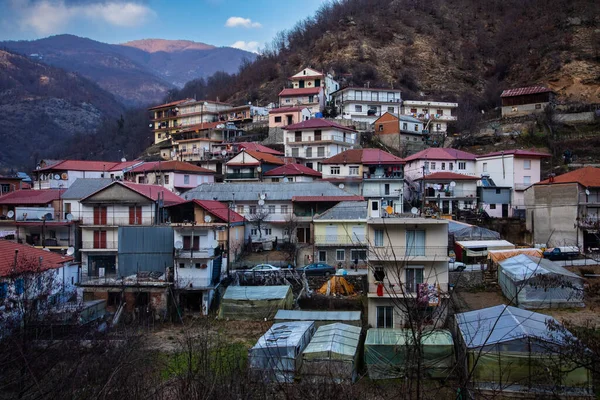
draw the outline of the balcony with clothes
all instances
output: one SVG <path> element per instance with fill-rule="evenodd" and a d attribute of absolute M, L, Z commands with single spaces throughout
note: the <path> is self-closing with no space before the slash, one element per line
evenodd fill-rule
<path fill-rule="evenodd" d="M 440 296 L 445 296 L 448 292 L 448 266 L 447 262 L 439 262 L 426 265 L 403 265 L 396 268 L 392 268 L 380 266 L 375 266 L 369 271 L 368 282 L 368 297 L 373 298 L 403 298 L 401 297 L 414 298 L 420 296 L 424 290 L 435 292 Z"/>
<path fill-rule="evenodd" d="M 378 165 L 376 166 L 364 166 L 363 173 L 363 180 L 404 180 L 403 165 Z"/>

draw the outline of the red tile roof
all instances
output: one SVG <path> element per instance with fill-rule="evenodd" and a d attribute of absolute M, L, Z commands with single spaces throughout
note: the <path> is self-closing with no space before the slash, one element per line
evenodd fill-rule
<path fill-rule="evenodd" d="M 315 95 L 319 94 L 322 90 L 321 86 L 315 88 L 304 88 L 292 89 L 294 88 L 283 89 L 279 94 L 279 96 L 286 96 L 291 97 L 296 96 Z"/>
<path fill-rule="evenodd" d="M 293 202 L 330 202 L 351 201 L 364 201 L 364 196 L 293 196 L 292 199 Z"/>
<path fill-rule="evenodd" d="M 272 154 L 249 150 L 244 150 L 245 153 L 256 159 L 269 164 L 281 165 L 285 164 L 283 163 L 285 162 L 278 157 Z"/>
<path fill-rule="evenodd" d="M 229 223 L 243 222 L 245 219 L 243 216 L 232 210 L 224 203 L 218 201 L 210 200 L 191 200 L 196 204 L 203 208 L 203 209 L 217 217 L 223 221 L 227 223 L 229 217 Z"/>
<path fill-rule="evenodd" d="M 291 112 L 297 112 L 302 110 L 306 108 L 307 107 L 302 107 L 298 106 L 300 107 L 284 107 L 272 109 L 269 112 L 269 114 L 277 114 Z"/>
<path fill-rule="evenodd" d="M 60 199 L 60 195 L 66 191 L 66 189 L 45 189 L 39 190 L 26 189 L 14 191 L 0 197 L 0 204 L 9 205 L 38 205 L 47 204 Z"/>
<path fill-rule="evenodd" d="M 283 153 L 258 143 L 252 142 L 237 142 L 239 143 L 235 143 L 238 147 L 243 149 L 265 153 L 275 155 L 283 155 Z"/>
<path fill-rule="evenodd" d="M 102 161 L 76 160 L 62 160 L 62 161 L 47 167 L 42 168 L 36 171 L 97 171 L 95 172 L 104 171 L 112 171 L 124 169 L 138 162 L 134 161 L 124 162 Z"/>
<path fill-rule="evenodd" d="M 322 164 L 341 164 L 346 163 L 370 165 L 385 164 L 404 164 L 404 160 L 398 157 L 379 149 L 366 148 L 368 149 L 350 149 L 338 154 L 323 161 Z"/>
<path fill-rule="evenodd" d="M 175 106 L 184 102 L 192 100 L 194 100 L 190 98 L 186 98 L 188 99 L 179 100 L 168 103 L 163 104 L 152 107 L 147 110 L 152 110 L 162 108 Z"/>
<path fill-rule="evenodd" d="M 169 172 L 167 171 L 181 172 L 185 172 L 199 174 L 213 174 L 216 172 L 209 169 L 197 166 L 196 165 L 181 161 L 171 160 L 173 161 L 163 161 L 147 162 L 129 171 L 133 173 L 138 173 L 158 171 Z"/>
<path fill-rule="evenodd" d="M 159 192 L 164 200 L 165 205 L 178 203 L 183 201 L 183 199 L 167 189 L 159 185 L 155 185 L 141 184 L 124 181 L 116 181 L 112 184 L 120 184 L 125 186 L 154 201 L 158 200 Z M 106 189 L 107 187 L 103 189 L 102 190 Z"/>
<path fill-rule="evenodd" d="M 542 86 L 533 86 L 531 87 L 526 87 L 510 89 L 504 90 L 501 95 L 501 97 L 511 97 L 525 95 L 536 94 L 541 93 L 554 92 L 550 89 Z"/>
<path fill-rule="evenodd" d="M 43 270 L 59 268 L 65 263 L 73 260 L 73 257 L 65 256 L 33 247 L 28 245 L 21 244 L 6 240 L 0 240 L 0 277 L 8 276 L 16 272 L 20 271 L 24 272 L 28 270 L 37 271 L 40 267 L 40 258 L 42 259 L 41 264 L 41 269 Z M 18 250 L 17 261 L 17 271 L 15 271 L 15 250 Z"/>
<path fill-rule="evenodd" d="M 512 155 L 516 158 L 522 157 L 523 158 L 540 158 L 551 157 L 551 155 L 546 153 L 542 153 L 534 151 L 516 149 L 514 150 L 510 150 L 500 151 L 494 152 L 479 156 L 476 158 L 483 158 L 499 156 L 503 155 Z"/>
<path fill-rule="evenodd" d="M 425 176 L 424 180 L 428 181 L 437 180 L 479 180 L 480 178 L 475 176 L 471 176 L 450 172 L 436 172 Z M 422 176 L 414 180 L 419 180 L 423 179 Z"/>
<path fill-rule="evenodd" d="M 554 177 L 552 182 L 548 179 L 539 182 L 534 185 L 542 185 L 566 183 L 578 183 L 583 186 L 588 187 L 600 187 L 600 168 L 590 167 L 585 167 Z"/>
<path fill-rule="evenodd" d="M 426 159 L 437 160 L 476 160 L 476 155 L 470 153 L 455 149 L 449 148 L 428 148 L 403 159 L 406 163 L 414 160 Z"/>
<path fill-rule="evenodd" d="M 289 130 L 298 130 L 311 129 L 326 128 L 330 128 L 352 132 L 356 132 L 357 131 L 349 127 L 338 124 L 337 123 L 320 118 L 314 118 L 298 123 L 286 126 L 282 129 Z"/>
<path fill-rule="evenodd" d="M 264 176 L 311 176 L 321 178 L 322 174 L 321 173 L 303 165 L 299 164 L 287 164 L 271 170 L 265 173 Z"/>

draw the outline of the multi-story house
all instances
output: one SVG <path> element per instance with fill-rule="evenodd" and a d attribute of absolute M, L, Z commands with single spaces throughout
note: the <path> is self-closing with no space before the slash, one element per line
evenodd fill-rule
<path fill-rule="evenodd" d="M 263 181 L 268 182 L 310 182 L 321 179 L 323 174 L 301 164 L 285 164 L 269 171 L 263 174 Z"/>
<path fill-rule="evenodd" d="M 248 150 L 242 150 L 241 152 L 229 160 L 226 164 L 225 182 L 254 181 L 261 181 L 265 173 L 285 164 L 284 161 L 280 158 L 272 154 Z"/>
<path fill-rule="evenodd" d="M 214 291 L 225 275 L 230 257 L 234 261 L 243 249 L 244 237 L 244 218 L 225 204 L 214 200 L 192 200 L 167 207 L 170 223 L 173 228 L 174 240 L 174 285 L 179 297 L 179 303 L 183 310 L 200 311 L 203 315 L 207 315 L 214 295 Z"/>
<path fill-rule="evenodd" d="M 374 199 L 369 204 L 369 217 L 367 221 L 368 261 L 370 267 L 368 275 L 368 324 L 376 328 L 401 328 L 408 327 L 408 313 L 415 315 L 426 313 L 430 318 L 425 320 L 439 325 L 446 316 L 446 307 L 445 303 L 448 299 L 448 221 L 441 219 L 401 217 L 397 218 L 377 218 L 379 207 Z"/>
<path fill-rule="evenodd" d="M 313 221 L 314 231 L 314 240 L 316 251 L 315 260 L 332 265 L 340 265 L 344 268 L 353 268 L 355 260 L 360 267 L 364 266 L 366 262 L 368 245 L 366 237 L 367 223 L 367 201 L 342 201 L 328 210 L 314 217 Z"/>
<path fill-rule="evenodd" d="M 134 168 L 126 173 L 126 179 L 137 183 L 159 185 L 171 191 L 180 193 L 193 188 L 201 184 L 214 182 L 214 171 L 185 162 L 179 161 L 157 161 L 155 162 L 147 162 Z"/>
<path fill-rule="evenodd" d="M 218 121 L 234 123 L 235 125 L 257 122 L 265 122 L 268 120 L 269 112 L 266 107 L 260 107 L 249 104 L 245 105 L 237 106 L 218 112 Z"/>
<path fill-rule="evenodd" d="M 375 134 L 386 145 L 404 152 L 415 152 L 423 149 L 429 136 L 424 130 L 424 125 L 422 121 L 411 116 L 401 115 L 387 112 L 373 122 Z"/>
<path fill-rule="evenodd" d="M 339 84 L 333 78 L 331 74 L 322 72 L 311 68 L 306 68 L 289 78 L 292 84 L 292 89 L 317 88 L 323 88 L 324 98 L 327 103 L 331 100 L 331 94 L 339 89 Z"/>
<path fill-rule="evenodd" d="M 89 278 L 107 276 L 120 276 L 124 271 L 119 271 L 118 258 L 120 230 L 124 227 L 152 226 L 164 222 L 164 216 L 163 207 L 183 201 L 183 199 L 161 186 L 139 184 L 128 182 L 115 181 L 87 195 L 79 200 L 79 216 L 72 210 L 73 218 L 81 221 L 81 258 L 84 275 Z"/>
<path fill-rule="evenodd" d="M 478 203 L 477 186 L 478 177 L 459 174 L 452 172 L 447 172 L 439 171 L 416 179 L 416 181 L 421 183 L 425 203 L 424 206 L 426 212 L 451 216 L 455 216 L 459 210 L 473 209 L 477 207 Z"/>
<path fill-rule="evenodd" d="M 541 86 L 535 86 L 533 87 L 528 87 L 509 89 L 503 91 L 501 95 L 502 107 L 502 117 L 513 117 L 544 112 L 545 108 L 553 105 L 555 98 L 555 92 L 548 88 Z"/>
<path fill-rule="evenodd" d="M 0 196 L 4 195 L 11 192 L 23 189 L 29 189 L 30 185 L 24 182 L 22 177 L 15 175 L 0 175 Z"/>
<path fill-rule="evenodd" d="M 404 167 L 404 160 L 379 149 L 354 149 L 345 151 L 323 161 L 322 168 L 322 178 L 352 193 L 362 196 L 366 199 L 383 199 L 382 207 L 390 207 L 396 213 L 403 213 Z"/>
<path fill-rule="evenodd" d="M 477 156 L 476 165 L 479 177 L 488 177 L 499 187 L 507 187 L 512 189 L 510 204 L 504 208 L 508 207 L 508 217 L 517 216 L 524 217 L 524 191 L 530 186 L 540 181 L 541 177 L 541 163 L 542 159 L 549 158 L 549 154 L 541 153 L 533 151 L 521 150 L 507 150 L 490 153 L 482 156 Z M 502 210 L 497 207 L 492 209 L 486 203 L 486 211 L 492 216 L 496 217 L 503 216 L 506 212 L 501 215 Z"/>
<path fill-rule="evenodd" d="M 284 127 L 284 140 L 285 156 L 295 158 L 301 163 L 309 167 L 321 172 L 321 162 L 346 150 L 353 148 L 356 142 L 356 130 L 324 119 L 317 118 Z"/>
<path fill-rule="evenodd" d="M 76 180 L 80 178 L 101 178 L 122 179 L 125 173 L 136 166 L 141 165 L 144 161 L 125 161 L 121 162 L 101 161 L 65 160 L 42 160 L 33 173 L 33 189 L 67 189 Z"/>
<path fill-rule="evenodd" d="M 278 94 L 280 107 L 301 107 L 306 108 L 310 111 L 311 115 L 322 112 L 325 106 L 325 99 L 323 87 L 315 87 L 311 88 L 294 89 L 290 88 L 284 89 Z"/>
<path fill-rule="evenodd" d="M 600 228 L 600 168 L 585 167 L 535 183 L 525 190 L 526 227 L 528 231 L 532 233 L 532 244 L 544 244 L 549 247 L 554 246 L 577 246 L 583 251 L 597 251 L 600 247 L 600 241 L 598 233 Z"/>
<path fill-rule="evenodd" d="M 457 116 L 458 103 L 448 102 L 422 101 L 414 100 L 404 100 L 402 107 L 402 114 L 411 116 L 417 118 L 425 123 L 425 129 L 431 134 L 447 134 L 448 124 L 449 123 L 457 121 Z"/>
<path fill-rule="evenodd" d="M 422 197 L 422 186 L 417 182 L 415 182 L 416 179 L 437 172 L 453 172 L 463 175 L 474 176 L 478 176 L 476 169 L 476 155 L 459 150 L 450 148 L 428 148 L 405 158 L 406 163 L 404 169 L 405 178 L 407 186 L 405 192 L 405 198 L 409 201 L 420 200 Z"/>
<path fill-rule="evenodd" d="M 310 109 L 306 107 L 300 106 L 294 107 L 284 107 L 272 109 L 269 112 L 269 128 L 282 128 L 288 125 L 294 124 L 310 119 L 312 114 Z"/>
<path fill-rule="evenodd" d="M 386 112 L 398 114 L 402 103 L 401 91 L 397 89 L 383 89 L 363 87 L 346 87 L 332 94 L 332 99 L 337 113 L 341 118 L 372 123 Z"/>

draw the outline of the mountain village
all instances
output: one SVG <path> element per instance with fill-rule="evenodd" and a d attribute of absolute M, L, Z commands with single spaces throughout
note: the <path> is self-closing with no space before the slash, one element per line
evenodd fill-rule
<path fill-rule="evenodd" d="M 594 398 L 597 370 L 577 350 L 579 341 L 562 323 L 564 316 L 599 325 L 596 307 L 600 257 L 600 167 L 574 163 L 565 155 L 568 172 L 557 173 L 550 154 L 543 149 L 519 147 L 476 154 L 450 147 L 456 136 L 449 128 L 458 118 L 459 102 L 404 99 L 401 89 L 340 85 L 334 74 L 307 67 L 289 77 L 289 83 L 268 106 L 229 104 L 213 99 L 186 98 L 149 107 L 149 130 L 154 137 L 153 157 L 118 161 L 40 160 L 34 170 L 0 177 L 0 339 L 27 328 L 23 335 L 45 335 L 45 340 L 56 340 L 74 324 L 68 314 L 77 315 L 77 325 L 108 334 L 138 323 L 148 329 L 150 336 L 194 318 L 221 321 L 224 336 L 236 324 L 254 324 L 254 333 L 243 338 L 244 367 L 257 380 L 280 384 L 329 381 L 346 384 L 420 376 L 426 388 L 451 387 L 441 398 L 487 398 L 493 395 L 545 398 Z M 500 124 L 517 125 L 552 115 L 570 123 L 599 121 L 599 110 L 576 113 L 563 112 L 556 92 L 544 86 L 533 85 L 503 90 Z M 269 133 L 257 139 L 257 128 Z M 498 128 L 492 136 L 506 135 Z"/>

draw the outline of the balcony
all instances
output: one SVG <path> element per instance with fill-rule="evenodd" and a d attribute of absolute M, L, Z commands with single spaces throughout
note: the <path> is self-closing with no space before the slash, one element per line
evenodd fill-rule
<path fill-rule="evenodd" d="M 379 180 L 386 180 L 384 181 L 391 180 L 403 180 L 404 178 L 402 173 L 394 172 L 393 173 L 387 174 L 369 174 L 367 173 L 363 174 L 363 179 L 366 180 L 374 181 Z"/>
<path fill-rule="evenodd" d="M 176 254 L 175 254 L 177 258 L 188 259 L 206 259 L 214 257 L 214 248 L 200 248 L 196 249 L 186 249 L 176 250 Z"/>
<path fill-rule="evenodd" d="M 321 246 L 367 246 L 368 243 L 364 235 L 351 237 L 350 235 L 316 235 L 314 238 L 315 244 Z"/>
<path fill-rule="evenodd" d="M 96 250 L 117 251 L 118 249 L 118 241 L 82 241 L 82 250 Z"/>
<path fill-rule="evenodd" d="M 600 230 L 600 218 L 598 217 L 588 217 L 578 220 L 577 223 L 578 227 L 584 229 L 596 230 Z"/>
<path fill-rule="evenodd" d="M 297 138 L 286 138 L 286 144 L 292 145 L 296 145 L 310 143 L 314 143 L 325 142 L 329 141 L 350 144 L 354 144 L 356 140 L 350 137 L 345 137 L 342 135 L 332 135 L 319 138 L 312 138 L 312 137 L 305 139 L 300 138 L 300 140 Z"/>
<path fill-rule="evenodd" d="M 410 261 L 445 261 L 449 260 L 448 253 L 448 246 L 402 247 L 396 246 L 378 247 L 370 247 L 368 256 L 370 261 L 401 262 L 399 263 Z"/>
<path fill-rule="evenodd" d="M 417 284 L 410 284 L 394 282 L 390 282 L 386 277 L 384 280 L 384 285 L 383 296 L 377 296 L 377 289 L 378 285 L 371 281 L 368 286 L 368 297 L 373 298 L 395 298 L 404 297 L 413 298 L 417 296 Z M 441 294 L 448 292 L 448 282 L 437 282 Z M 435 282 L 434 278 L 431 283 Z"/>
<path fill-rule="evenodd" d="M 240 172 L 238 173 L 226 173 L 225 179 L 228 180 L 244 180 L 242 179 L 251 180 L 257 180 L 258 178 L 258 173 L 256 172 Z"/>
<path fill-rule="evenodd" d="M 113 217 L 109 215 L 105 218 L 97 219 L 92 218 L 94 217 L 84 217 L 83 220 L 82 225 L 97 226 L 142 226 L 154 225 L 154 220 L 148 217 L 141 220 L 136 223 L 131 223 L 130 217 Z"/>
<path fill-rule="evenodd" d="M 428 199 L 438 199 L 436 198 L 444 199 L 453 198 L 470 199 L 477 200 L 477 190 L 455 190 L 445 191 L 441 191 L 426 191 L 425 197 Z"/>

